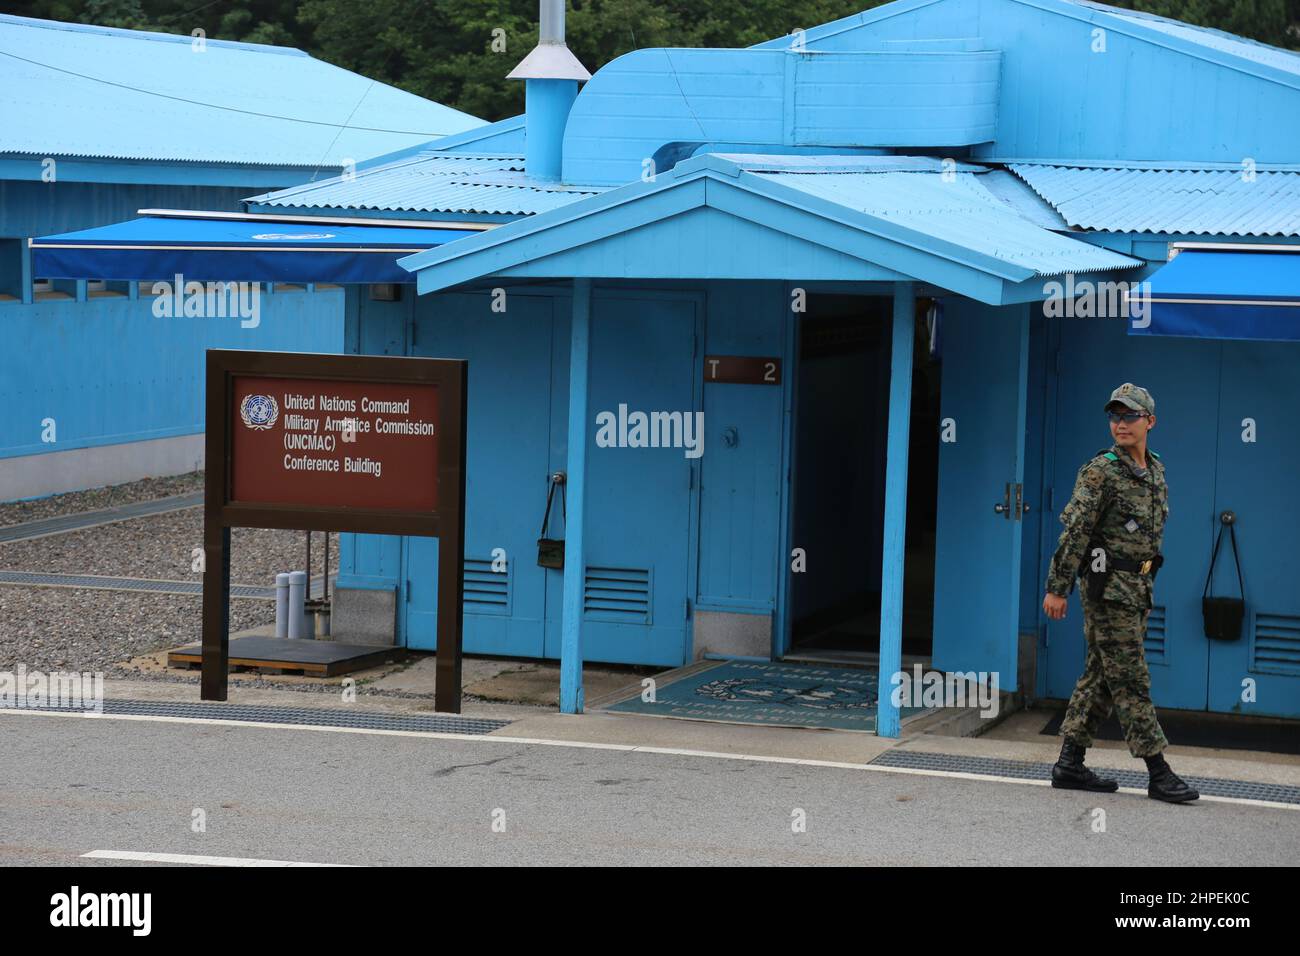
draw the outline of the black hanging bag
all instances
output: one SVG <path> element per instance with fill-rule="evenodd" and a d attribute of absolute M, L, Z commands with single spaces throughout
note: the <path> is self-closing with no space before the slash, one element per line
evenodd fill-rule
<path fill-rule="evenodd" d="M 1240 639 L 1245 610 L 1244 587 L 1233 521 L 1229 519 L 1223 521 L 1213 552 L 1202 601 L 1204 632 L 1208 638 L 1225 641 L 1234 641 Z M 1211 582 L 1224 531 L 1228 531 L 1237 571 L 1240 597 L 1214 597 L 1210 595 Z"/>
<path fill-rule="evenodd" d="M 563 538 L 550 538 L 546 536 L 554 496 L 557 485 L 560 489 L 562 514 L 567 531 L 567 504 L 565 495 L 563 475 L 557 474 L 552 477 L 538 543 L 538 565 L 547 568 L 560 569 L 564 568 L 565 542 Z"/>

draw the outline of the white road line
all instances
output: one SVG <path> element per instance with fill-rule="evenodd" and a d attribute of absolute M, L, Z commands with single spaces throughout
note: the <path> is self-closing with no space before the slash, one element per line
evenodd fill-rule
<path fill-rule="evenodd" d="M 426 731 L 394 730 L 203 718 L 147 715 L 105 714 L 0 708 L 0 714 L 208 725 L 285 730 L 345 733 L 559 747 L 679 756 L 855 770 L 1034 786 L 1050 786 L 1050 780 L 999 776 L 966 772 L 886 766 L 864 763 L 635 745 L 579 741 L 553 738 L 536 738 Z M 1199 800 L 1300 812 L 1300 805 L 1257 799 L 1202 795 Z M 1120 792 L 1146 796 L 1144 789 L 1121 787 Z"/>
<path fill-rule="evenodd" d="M 170 863 L 203 866 L 255 867 L 350 867 L 346 864 L 318 863 L 217 856 L 113 850 L 96 850 L 82 854 L 82 858 L 161 863 Z"/>

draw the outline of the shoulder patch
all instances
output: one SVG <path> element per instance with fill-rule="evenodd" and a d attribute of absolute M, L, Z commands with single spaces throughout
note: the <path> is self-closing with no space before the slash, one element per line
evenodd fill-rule
<path fill-rule="evenodd" d="M 1107 482 L 1107 469 L 1103 467 L 1104 463 L 1098 458 L 1094 458 L 1086 463 L 1080 468 L 1077 480 L 1088 487 L 1099 488 Z"/>
<path fill-rule="evenodd" d="M 1104 453 L 1103 457 L 1111 461 L 1117 461 L 1118 457 L 1112 452 L 1108 452 L 1110 451 Z"/>

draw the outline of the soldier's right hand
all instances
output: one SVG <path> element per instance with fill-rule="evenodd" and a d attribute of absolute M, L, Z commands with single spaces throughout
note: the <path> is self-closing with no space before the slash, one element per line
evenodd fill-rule
<path fill-rule="evenodd" d="M 1051 619 L 1056 620 L 1060 620 L 1064 618 L 1067 611 L 1067 598 L 1048 592 L 1045 596 L 1043 603 L 1043 609 L 1045 614 Z"/>

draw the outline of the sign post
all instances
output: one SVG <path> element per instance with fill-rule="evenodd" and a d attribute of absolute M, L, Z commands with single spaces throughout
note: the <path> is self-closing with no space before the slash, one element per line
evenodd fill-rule
<path fill-rule="evenodd" d="M 430 536 L 439 539 L 437 642 L 435 710 L 460 712 L 466 439 L 467 362 L 462 360 L 219 350 L 207 351 L 206 462 L 201 700 L 227 700 L 229 653 L 230 528 L 248 527 Z"/>

